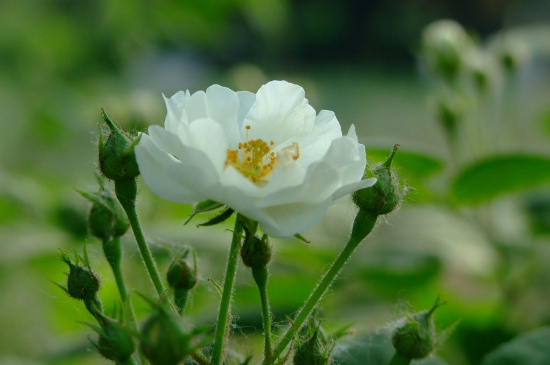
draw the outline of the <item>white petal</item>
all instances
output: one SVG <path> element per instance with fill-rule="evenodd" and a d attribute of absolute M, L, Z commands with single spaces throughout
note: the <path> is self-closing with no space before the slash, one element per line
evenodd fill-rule
<path fill-rule="evenodd" d="M 363 176 L 366 163 L 366 157 L 364 147 L 362 144 L 358 144 L 348 137 L 342 137 L 333 140 L 327 152 L 322 160 L 337 169 L 343 178 L 343 184 L 347 184 L 359 180 Z"/>
<path fill-rule="evenodd" d="M 136 159 L 143 179 L 145 183 L 154 193 L 167 200 L 182 203 L 192 203 L 197 201 L 204 200 L 203 197 L 188 189 L 184 186 L 168 177 L 168 172 L 177 161 L 159 149 L 151 140 L 149 136 L 143 134 L 139 143 L 135 149 Z"/>
<path fill-rule="evenodd" d="M 265 141 L 273 141 L 277 144 L 284 142 L 294 137 L 300 136 L 310 131 L 313 127 L 315 116 L 315 112 L 304 97 L 304 90 L 299 86 L 283 81 L 272 81 L 267 84 L 262 86 L 256 95 L 256 100 L 244 122 L 241 131 L 241 137 L 246 141 L 247 130 L 244 128 L 249 125 L 252 128 L 247 132 L 250 140 L 261 138 Z"/>
<path fill-rule="evenodd" d="M 227 205 L 236 211 L 246 216 L 251 219 L 268 224 L 273 225 L 271 218 L 258 208 L 249 194 L 236 187 L 221 185 L 218 180 L 207 174 L 197 166 L 190 166 L 178 165 L 178 168 L 170 171 L 170 176 L 184 185 L 189 187 L 190 189 L 211 199 Z"/>
<path fill-rule="evenodd" d="M 236 149 L 238 144 L 240 141 L 240 129 L 237 121 L 237 117 L 239 110 L 239 99 L 236 93 L 225 87 L 218 85 L 212 85 L 206 91 L 206 101 L 208 117 L 212 118 L 222 126 L 225 131 L 228 141 L 232 149 Z"/>
<path fill-rule="evenodd" d="M 352 124 L 349 129 L 347 135 L 347 137 L 351 139 L 353 141 L 357 143 L 358 143 L 358 139 L 356 134 L 356 130 L 354 124 Z"/>
<path fill-rule="evenodd" d="M 297 138 L 292 139 L 290 142 L 296 141 L 300 147 L 300 156 L 299 161 L 302 165 L 307 166 L 312 162 L 320 160 L 321 157 L 325 155 L 331 144 L 334 139 L 342 137 L 341 127 L 333 112 L 324 110 L 323 109 L 315 119 L 315 122 L 311 132 Z"/>
<path fill-rule="evenodd" d="M 170 98 L 167 98 L 163 95 L 167 110 L 167 115 L 165 121 L 165 128 L 169 131 L 173 132 L 177 131 L 177 126 L 181 123 L 187 123 L 187 116 L 185 111 L 185 107 L 189 98 L 189 92 L 184 93 L 183 91 L 179 91 Z"/>
<path fill-rule="evenodd" d="M 190 133 L 192 134 L 194 141 L 194 147 L 199 150 L 204 152 L 208 157 L 217 171 L 219 176 L 223 172 L 224 166 L 227 156 L 228 143 L 224 128 L 217 122 L 209 118 L 195 120 L 190 126 Z"/>
<path fill-rule="evenodd" d="M 192 94 L 187 103 L 186 107 L 186 111 L 188 119 L 190 123 L 195 120 L 205 118 L 209 116 L 208 114 L 206 100 L 206 95 L 204 91 L 198 91 Z"/>
<path fill-rule="evenodd" d="M 293 235 L 304 231 L 320 221 L 327 211 L 331 203 L 331 198 L 319 204 L 309 204 L 297 203 L 271 207 L 264 210 L 274 222 L 274 224 L 260 222 L 260 227 L 263 232 L 273 237 L 284 237 Z"/>
<path fill-rule="evenodd" d="M 149 129 L 149 135 L 157 147 L 166 153 L 172 155 L 181 162 L 200 166 L 210 174 L 217 177 L 223 166 L 215 166 L 216 160 L 211 156 L 215 155 L 210 151 L 207 153 L 201 144 L 202 141 L 197 142 L 190 125 L 185 127 L 188 131 L 188 139 L 190 143 L 184 144 L 180 138 L 172 133 L 165 130 L 158 126 L 151 126 Z M 203 123 L 199 120 L 199 129 Z M 218 132 L 223 130 L 219 126 Z"/>
<path fill-rule="evenodd" d="M 256 95 L 250 92 L 246 91 L 240 91 L 236 93 L 239 99 L 239 107 L 237 119 L 239 130 L 240 131 L 245 118 L 249 112 L 254 103 L 256 99 Z"/>
<path fill-rule="evenodd" d="M 336 169 L 325 163 L 321 162 L 317 162 L 310 165 L 303 180 L 300 184 L 277 190 L 271 194 L 261 199 L 257 203 L 258 207 L 263 208 L 274 206 L 279 206 L 288 204 L 299 203 L 317 204 L 331 197 L 336 190 L 341 186 L 341 177 Z"/>

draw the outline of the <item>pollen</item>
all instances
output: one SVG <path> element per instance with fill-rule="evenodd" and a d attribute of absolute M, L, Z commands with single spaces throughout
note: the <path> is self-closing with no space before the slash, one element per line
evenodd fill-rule
<path fill-rule="evenodd" d="M 246 126 L 247 134 L 247 141 L 244 143 L 238 143 L 238 150 L 227 149 L 227 157 L 225 162 L 225 166 L 231 165 L 251 181 L 255 183 L 262 181 L 272 172 L 276 159 L 276 153 L 271 151 L 271 148 L 274 144 L 273 140 L 267 143 L 261 139 L 251 140 L 248 139 L 248 132 L 251 128 L 250 126 Z"/>

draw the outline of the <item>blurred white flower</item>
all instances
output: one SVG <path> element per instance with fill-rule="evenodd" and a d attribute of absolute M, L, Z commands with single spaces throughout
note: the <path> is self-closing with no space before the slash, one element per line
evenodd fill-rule
<path fill-rule="evenodd" d="M 170 201 L 185 203 L 194 203 L 209 199 L 225 204 L 246 217 L 258 221 L 263 232 L 271 236 L 289 236 L 303 231 L 318 222 L 325 214 L 329 206 L 348 197 L 351 192 L 374 185 L 376 179 L 361 180 L 366 166 L 365 146 L 358 143 L 354 125 L 350 129 L 347 136 L 342 136 L 341 127 L 333 112 L 323 110 L 317 115 L 304 96 L 304 90 L 299 86 L 283 81 L 273 81 L 261 87 L 257 93 L 238 92 L 216 85 L 190 95 L 189 91 L 177 93 L 169 99 L 165 98 L 167 109 L 165 128 L 155 125 L 148 128 L 149 135 L 144 134 L 135 150 L 139 168 L 145 182 L 153 192 Z"/>

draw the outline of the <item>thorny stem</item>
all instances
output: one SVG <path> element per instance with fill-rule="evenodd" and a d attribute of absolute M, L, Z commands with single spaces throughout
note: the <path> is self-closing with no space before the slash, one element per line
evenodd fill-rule
<path fill-rule="evenodd" d="M 235 224 L 231 246 L 227 263 L 226 271 L 222 295 L 216 330 L 214 346 L 212 354 L 212 365 L 221 365 L 222 363 L 226 345 L 226 337 L 228 326 L 228 322 L 230 306 L 239 253 L 241 245 L 241 237 L 243 226 L 239 215 L 237 216 Z"/>
<path fill-rule="evenodd" d="M 377 216 L 360 210 L 355 219 L 352 233 L 350 239 L 345 247 L 322 278 L 301 309 L 295 319 L 293 323 L 288 329 L 274 350 L 273 359 L 277 359 L 281 355 L 296 333 L 304 323 L 332 284 L 347 261 L 359 244 L 372 230 L 376 222 Z"/>
<path fill-rule="evenodd" d="M 157 293 L 160 298 L 165 290 L 153 257 L 144 237 L 143 232 L 136 213 L 135 200 L 137 193 L 137 186 L 136 179 L 128 179 L 130 180 L 115 181 L 115 189 L 116 195 L 127 215 L 136 239 L 141 256 Z"/>

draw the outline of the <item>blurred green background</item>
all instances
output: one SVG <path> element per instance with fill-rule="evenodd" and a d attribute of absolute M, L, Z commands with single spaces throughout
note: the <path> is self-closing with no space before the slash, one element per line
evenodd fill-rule
<path fill-rule="evenodd" d="M 93 266 L 103 278 L 102 300 L 109 311 L 118 299 L 115 283 L 97 240 L 89 236 L 84 222 L 88 204 L 73 188 L 96 192 L 95 177 L 99 112 L 102 107 L 127 131 L 144 131 L 149 124 L 163 124 L 165 112 L 161 93 L 170 96 L 180 89 L 203 90 L 214 82 L 237 90 L 255 91 L 268 80 L 283 79 L 302 85 L 313 108 L 334 110 L 345 132 L 354 123 L 371 162 L 382 162 L 395 142 L 402 146 L 396 159 L 397 173 L 414 189 L 399 212 L 388 217 L 359 249 L 324 302 L 324 319 L 329 329 L 352 323 L 358 332 L 347 341 L 358 344 L 364 334 L 388 327 L 405 312 L 429 307 L 439 292 L 449 303 L 438 311 L 437 323 L 442 328 L 461 318 L 458 328 L 439 351 L 440 357 L 455 365 L 479 364 L 485 354 L 518 334 L 550 323 L 550 189 L 548 176 L 536 163 L 531 167 L 522 162 L 506 173 L 491 165 L 487 182 L 474 179 L 464 167 L 493 155 L 529 153 L 548 158 L 550 149 L 550 2 L 537 0 L 442 1 L 438 0 L 345 1 L 331 0 L 246 0 L 136 1 L 4 0 L 0 2 L 0 298 L 0 364 L 106 364 L 89 346 L 90 330 L 77 321 L 92 321 L 82 304 L 72 300 L 48 280 L 63 282 L 65 266 L 56 257 L 58 249 L 80 251 L 87 240 Z M 453 164 L 444 133 L 429 102 L 434 90 L 418 57 L 423 27 L 441 18 L 453 18 L 462 24 L 481 45 L 503 29 L 518 35 L 531 56 L 522 69 L 505 81 L 507 86 L 487 97 L 471 116 L 471 123 L 483 124 L 500 114 L 513 125 L 506 131 L 490 127 L 486 134 L 491 146 L 480 144 L 475 132 L 462 141 L 463 159 Z M 221 281 L 231 235 L 226 226 L 211 228 L 182 225 L 193 207 L 162 201 L 142 184 L 138 209 L 148 238 L 163 271 L 170 262 L 170 253 L 186 243 L 196 248 L 202 283 L 194 293 L 188 312 L 196 325 L 214 323 L 219 296 L 206 279 Z M 297 310 L 327 265 L 346 241 L 355 211 L 349 202 L 334 207 L 319 225 L 304 233 L 310 244 L 293 239 L 273 241 L 276 254 L 269 287 L 275 320 L 282 323 L 287 315 Z M 234 305 L 234 347 L 243 352 L 261 353 L 259 297 L 247 269 L 239 268 Z M 130 233 L 124 237 L 126 275 L 132 288 L 144 293 L 153 294 Z M 459 204 L 449 196 L 461 196 L 452 185 L 457 176 L 465 176 L 484 202 L 471 208 L 467 197 Z M 518 178 L 521 192 L 509 194 L 492 183 L 496 175 L 498 181 Z M 135 308 L 140 319 L 148 313 L 148 305 L 135 295 Z"/>

